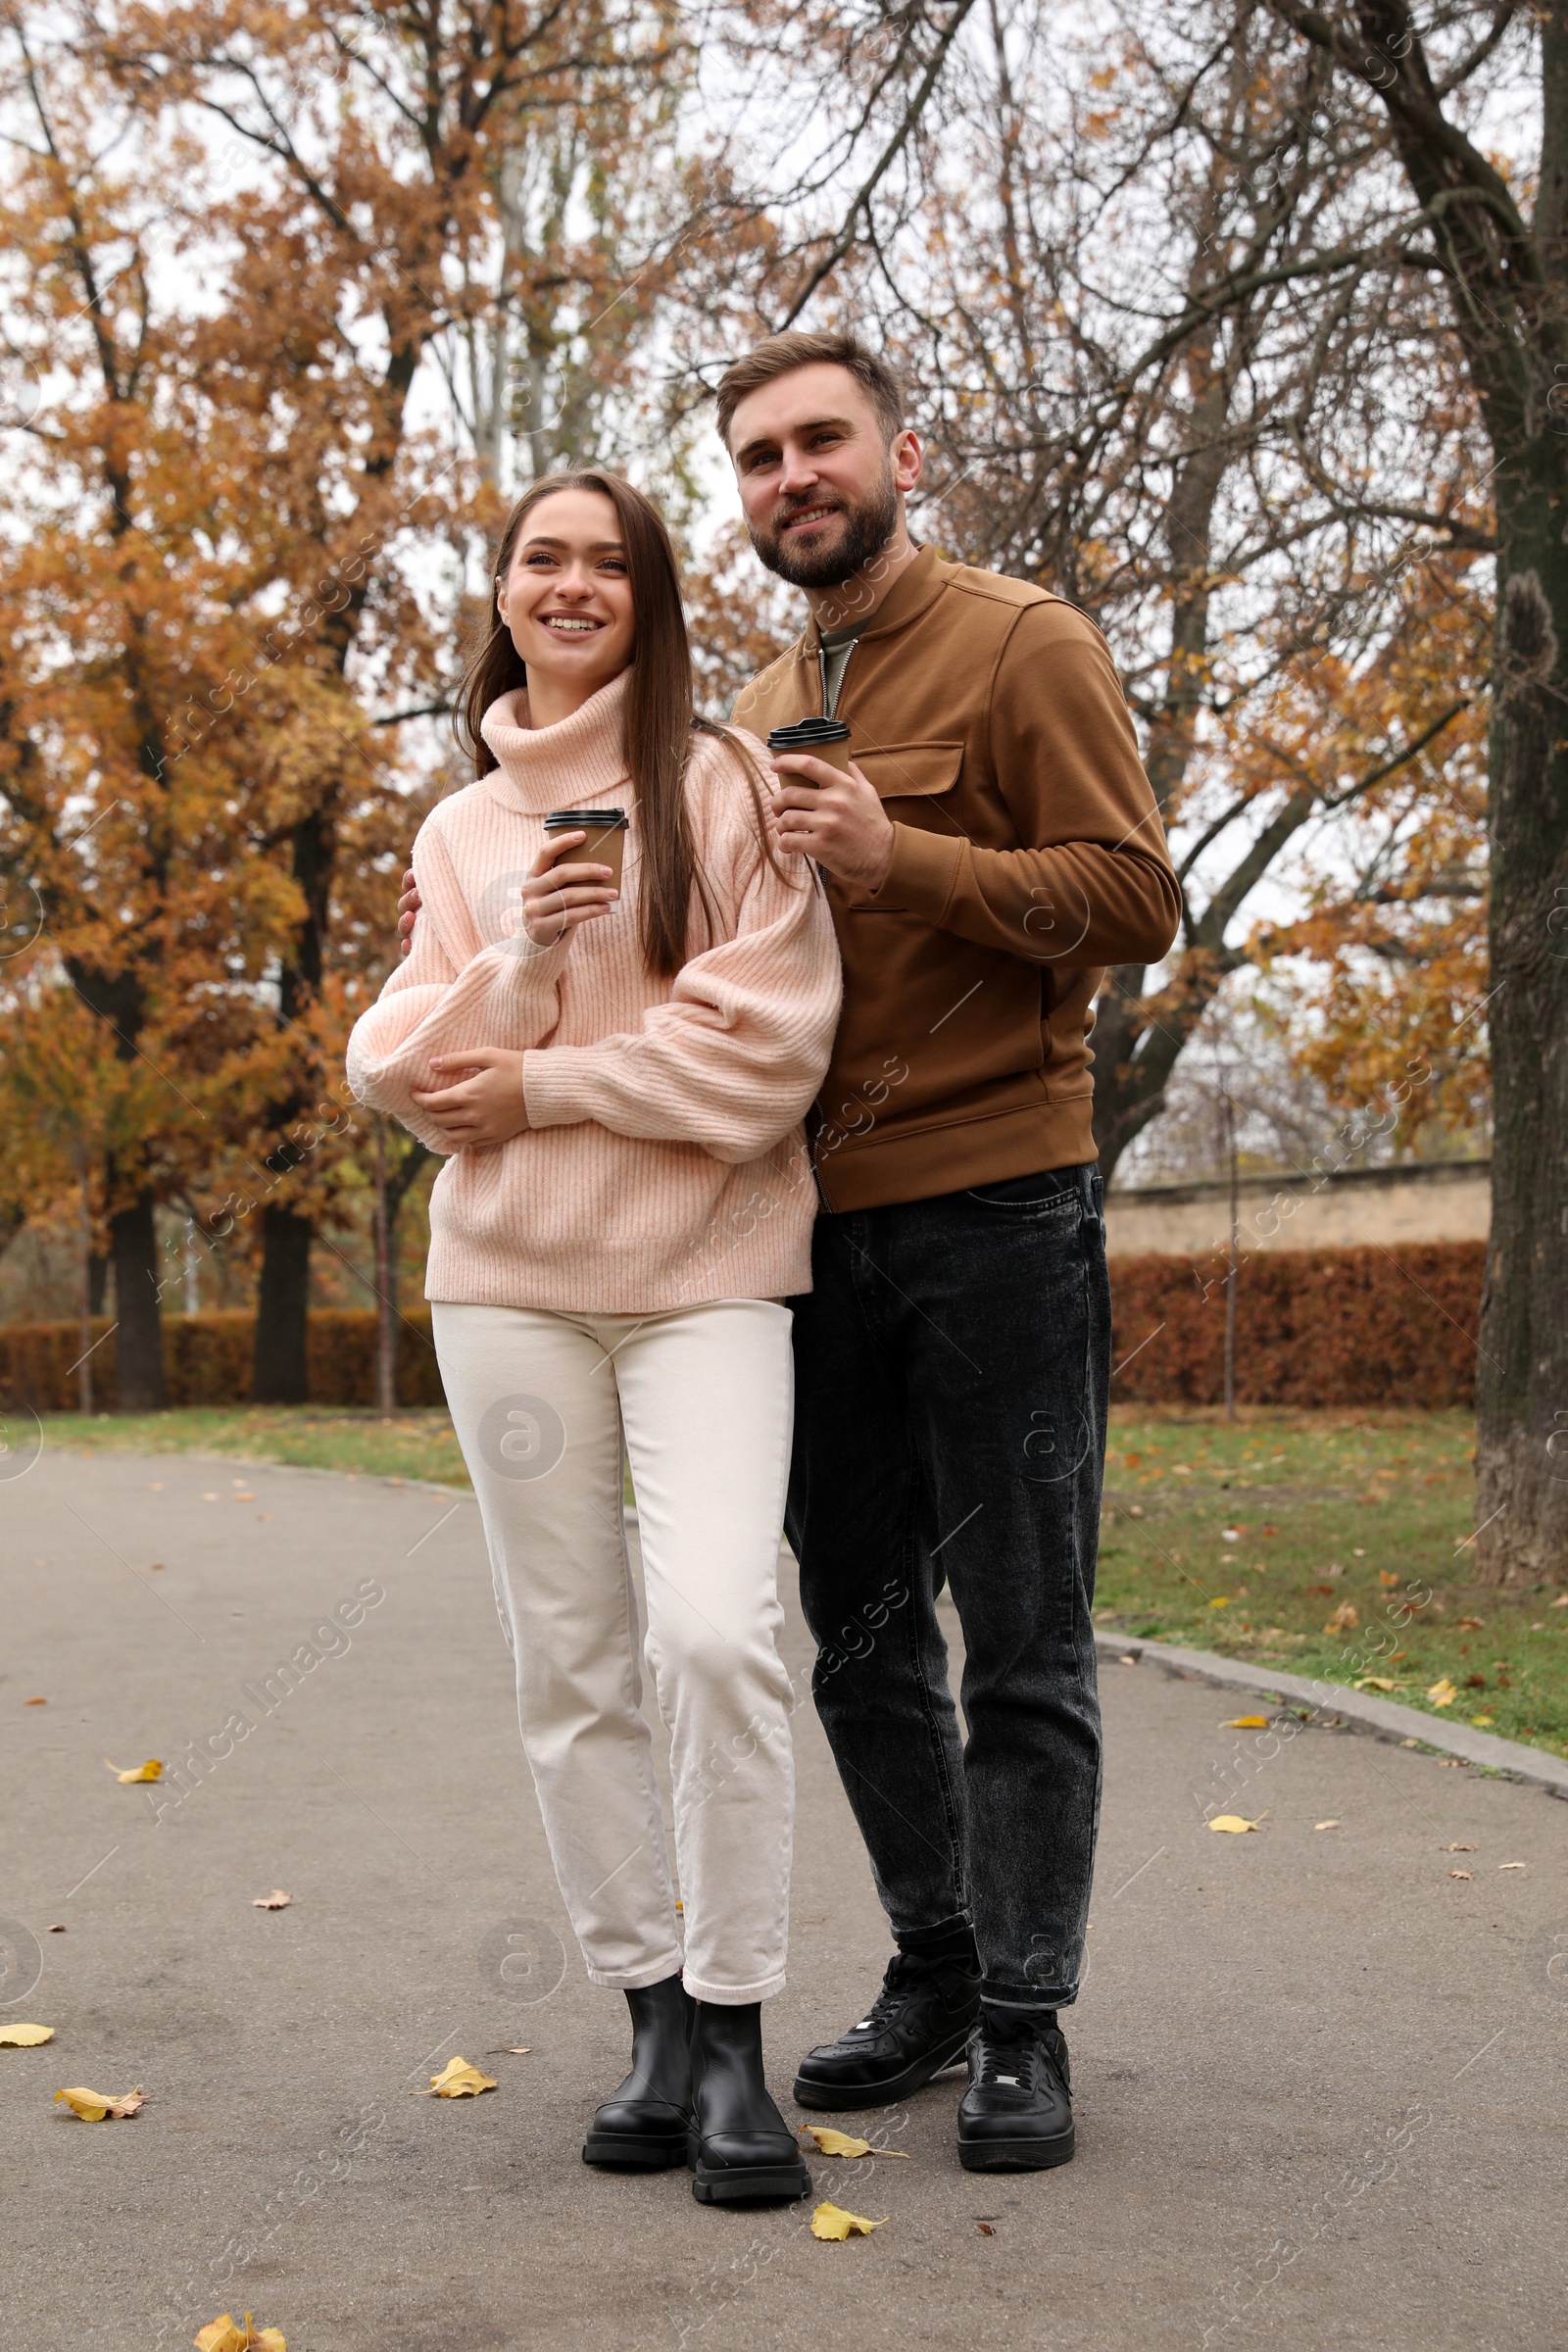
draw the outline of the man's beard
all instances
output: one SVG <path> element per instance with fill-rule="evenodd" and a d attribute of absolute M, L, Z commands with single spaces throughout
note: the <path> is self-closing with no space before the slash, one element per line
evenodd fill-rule
<path fill-rule="evenodd" d="M 795 548 L 784 534 L 791 514 L 773 519 L 765 529 L 747 524 L 754 548 L 766 568 L 789 583 L 802 589 L 820 590 L 847 582 L 884 551 L 894 536 L 898 518 L 897 498 L 890 466 L 876 491 L 856 505 L 834 499 L 833 503 L 846 518 L 846 529 L 835 547 L 814 552 Z M 799 503 L 794 513 L 824 503 L 819 497 Z"/>

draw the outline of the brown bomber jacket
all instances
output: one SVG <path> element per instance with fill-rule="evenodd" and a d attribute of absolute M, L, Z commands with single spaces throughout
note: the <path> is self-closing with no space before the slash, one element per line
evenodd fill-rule
<path fill-rule="evenodd" d="M 900 1202 L 1093 1159 L 1092 1006 L 1106 965 L 1160 959 L 1176 934 L 1181 904 L 1159 815 L 1141 764 L 1124 695 L 1102 635 L 1077 609 L 1027 583 L 944 562 L 928 546 L 897 581 L 848 658 L 836 712 L 851 728 L 851 754 L 882 798 L 896 828 L 892 863 L 880 891 L 853 891 L 824 876 L 845 966 L 845 1000 L 832 1060 L 813 1120 L 815 1164 L 823 1198 L 834 1211 Z M 738 698 L 733 719 L 760 735 L 822 709 L 818 636 L 815 622 Z"/>

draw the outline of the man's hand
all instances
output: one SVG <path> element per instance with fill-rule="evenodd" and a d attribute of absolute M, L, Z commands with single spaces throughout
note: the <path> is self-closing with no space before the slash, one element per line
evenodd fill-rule
<path fill-rule="evenodd" d="M 852 760 L 847 774 L 827 762 L 803 753 L 778 754 L 772 803 L 780 849 L 789 854 L 811 858 L 836 879 L 860 890 L 876 891 L 885 879 L 892 859 L 895 831 L 871 783 Z"/>
<path fill-rule="evenodd" d="M 494 1147 L 528 1129 L 522 1080 L 522 1055 L 519 1052 L 480 1048 L 459 1054 L 433 1057 L 430 1066 L 434 1084 L 430 1090 L 412 1090 L 415 1101 L 456 1149 Z"/>
<path fill-rule="evenodd" d="M 398 902 L 399 956 L 406 956 L 410 952 L 415 921 L 422 903 L 417 888 L 413 867 L 404 872 L 402 893 Z"/>

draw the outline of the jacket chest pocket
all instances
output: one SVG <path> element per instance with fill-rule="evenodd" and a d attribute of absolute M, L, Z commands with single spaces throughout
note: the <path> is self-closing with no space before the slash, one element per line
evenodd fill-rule
<path fill-rule="evenodd" d="M 924 741 L 906 744 L 861 746 L 851 733 L 850 754 L 883 801 L 910 799 L 935 799 L 952 790 L 958 778 L 964 747 L 962 742 Z"/>

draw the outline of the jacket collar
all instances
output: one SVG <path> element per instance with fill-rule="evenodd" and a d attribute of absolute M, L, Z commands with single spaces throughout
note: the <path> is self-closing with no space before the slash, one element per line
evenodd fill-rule
<path fill-rule="evenodd" d="M 484 712 L 480 732 L 500 764 L 479 781 L 492 796 L 518 812 L 540 814 L 563 805 L 591 807 L 612 799 L 627 777 L 622 736 L 628 672 L 622 672 L 566 719 L 549 727 L 530 727 L 525 686 L 501 697 Z"/>
<path fill-rule="evenodd" d="M 893 635 L 926 611 L 939 594 L 953 566 L 944 564 L 930 545 L 925 545 L 890 590 L 856 642 L 865 644 Z M 821 650 L 819 625 L 813 614 L 799 641 L 798 653 L 815 662 Z"/>

